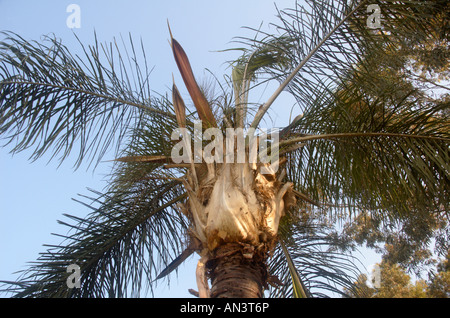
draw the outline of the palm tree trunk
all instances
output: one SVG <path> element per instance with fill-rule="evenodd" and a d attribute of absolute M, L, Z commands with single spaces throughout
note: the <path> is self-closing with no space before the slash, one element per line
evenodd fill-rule
<path fill-rule="evenodd" d="M 209 276 L 211 280 L 211 298 L 262 298 L 267 277 L 267 269 L 265 259 L 265 253 L 253 253 L 241 245 L 229 243 L 216 248 L 215 253 L 218 257 L 211 259 L 207 265 L 209 272 Z"/>

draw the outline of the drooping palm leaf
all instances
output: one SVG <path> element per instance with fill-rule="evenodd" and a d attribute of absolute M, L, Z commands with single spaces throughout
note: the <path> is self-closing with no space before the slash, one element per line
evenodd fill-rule
<path fill-rule="evenodd" d="M 249 93 L 251 88 L 255 88 L 251 84 L 256 81 L 260 72 L 264 73 L 264 69 L 268 68 L 285 69 L 289 63 L 284 52 L 288 50 L 295 44 L 293 39 L 289 37 L 285 38 L 281 37 L 274 40 L 269 38 L 267 42 L 261 41 L 261 45 L 255 48 L 249 49 L 243 48 L 233 49 L 238 51 L 242 51 L 243 55 L 237 60 L 232 62 L 232 72 L 231 77 L 235 102 L 236 112 L 236 127 L 245 127 L 245 121 L 248 116 Z"/>
<path fill-rule="evenodd" d="M 74 147 L 79 145 L 77 167 L 86 156 L 100 160 L 104 154 L 114 146 L 118 150 L 130 127 L 138 127 L 144 116 L 150 117 L 155 114 L 168 117 L 174 116 L 152 106 L 148 77 L 150 73 L 143 54 L 144 70 L 138 62 L 143 59 L 137 56 L 132 39 L 130 39 L 133 55 L 130 59 L 130 64 L 134 63 L 134 69 L 129 70 L 116 42 L 101 46 L 97 41 L 94 46 L 86 47 L 79 43 L 85 57 L 76 56 L 56 38 L 45 37 L 43 43 L 30 42 L 16 34 L 3 32 L 4 39 L 0 44 L 0 134 L 8 143 L 13 145 L 12 151 L 15 152 L 34 147 L 32 158 L 37 159 L 50 149 L 53 157 L 59 154 L 61 161 L 68 157 Z"/>
<path fill-rule="evenodd" d="M 66 215 L 72 222 L 60 221 L 71 231 L 63 234 L 57 234 L 65 240 L 57 246 L 52 246 L 19 277 L 18 281 L 6 284 L 4 288 L 16 297 L 117 297 L 136 296 L 146 288 L 154 288 L 150 284 L 161 270 L 185 248 L 185 234 L 188 225 L 184 215 L 180 214 L 176 207 L 177 203 L 186 200 L 186 195 L 175 171 L 164 169 L 158 161 L 140 161 L 135 158 L 166 158 L 171 151 L 170 134 L 177 125 L 175 116 L 167 118 L 164 113 L 173 111 L 172 106 L 166 98 L 162 97 L 158 99 L 152 98 L 153 103 L 161 112 L 154 115 L 153 120 L 143 121 L 139 127 L 129 130 L 128 145 L 119 153 L 125 158 L 134 158 L 135 160 L 124 159 L 116 162 L 108 187 L 103 194 L 94 190 L 94 196 L 83 196 L 83 200 L 79 202 L 91 209 L 92 213 L 85 218 Z M 66 282 L 69 274 L 65 271 L 70 264 L 78 264 L 81 270 L 81 289 L 68 289 Z"/>
<path fill-rule="evenodd" d="M 97 197 L 84 196 L 82 203 L 94 211 L 86 218 L 65 215 L 73 222 L 59 221 L 70 229 L 69 234 L 59 235 L 65 239 L 60 245 L 50 246 L 28 270 L 24 271 L 18 282 L 10 284 L 6 290 L 14 293 L 14 297 L 118 297 L 137 296 L 144 287 L 152 288 L 149 282 L 177 255 L 183 250 L 187 223 L 183 216 L 175 208 L 177 202 L 184 200 L 186 196 L 178 181 L 164 179 L 166 171 L 160 169 L 160 180 L 146 179 L 134 183 L 133 187 L 116 189 L 106 194 L 94 192 Z M 69 289 L 66 283 L 68 276 L 67 267 L 72 264 L 80 265 L 81 277 L 81 288 Z M 151 175 L 156 178 L 157 174 L 154 169 Z"/>
<path fill-rule="evenodd" d="M 326 27 L 333 26 L 328 32 L 323 34 L 321 38 L 317 38 L 321 41 L 313 41 L 311 48 L 294 69 L 288 74 L 279 87 L 268 100 L 268 101 L 259 108 L 251 125 L 252 128 L 257 128 L 264 115 L 266 114 L 268 110 L 281 93 L 291 82 L 300 71 L 314 56 L 318 51 L 322 49 L 325 43 L 336 34 L 336 32 L 356 11 L 362 7 L 366 0 L 363 0 L 353 6 L 348 7 L 344 4 L 341 9 L 338 5 L 338 10 L 340 9 L 343 11 L 334 11 L 335 7 L 332 7 L 331 15 L 334 19 L 327 21 L 325 20 L 329 17 L 321 15 L 320 19 L 325 21 L 326 25 L 322 25 L 322 29 L 311 29 L 312 32 L 322 31 L 326 29 Z M 313 8 L 316 10 L 321 10 L 320 6 L 322 5 L 319 1 Z M 336 19 L 336 13 L 342 15 L 341 19 L 339 21 L 339 15 Z M 323 13 L 328 14 L 327 10 L 331 10 L 329 6 Z"/>

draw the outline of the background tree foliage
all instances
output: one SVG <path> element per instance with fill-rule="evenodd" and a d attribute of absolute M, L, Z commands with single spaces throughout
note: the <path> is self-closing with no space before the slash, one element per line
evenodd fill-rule
<path fill-rule="evenodd" d="M 400 265 L 391 262 L 385 258 L 379 265 L 380 271 L 379 286 L 375 287 L 369 287 L 367 283 L 368 279 L 366 275 L 361 275 L 355 283 L 357 289 L 360 293 L 352 296 L 356 297 L 385 298 L 450 298 L 450 252 L 446 258 L 437 264 L 436 268 L 429 273 L 428 279 L 418 279 L 413 282 L 411 277 L 404 270 Z M 353 293 L 350 290 L 350 295 Z"/>

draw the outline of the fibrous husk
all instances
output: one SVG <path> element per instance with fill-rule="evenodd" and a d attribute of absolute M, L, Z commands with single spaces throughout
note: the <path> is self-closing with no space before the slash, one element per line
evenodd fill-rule
<path fill-rule="evenodd" d="M 214 179 L 205 183 L 199 179 L 199 190 L 195 192 L 186 180 L 185 186 L 189 193 L 188 208 L 192 216 L 193 224 L 193 232 L 199 240 L 203 242 L 204 246 L 211 250 L 224 243 L 237 242 L 246 242 L 256 246 L 277 235 L 280 218 L 284 215 L 287 205 L 295 204 L 295 199 L 292 194 L 292 183 L 283 184 L 273 176 L 265 176 L 250 168 L 249 164 L 241 163 L 226 163 L 215 166 L 216 172 Z"/>

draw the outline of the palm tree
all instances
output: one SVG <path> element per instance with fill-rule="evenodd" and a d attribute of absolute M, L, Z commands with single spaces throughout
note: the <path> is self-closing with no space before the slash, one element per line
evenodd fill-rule
<path fill-rule="evenodd" d="M 370 1 L 382 8 L 383 18 L 379 30 L 367 27 L 367 1 L 313 1 L 279 12 L 280 22 L 275 35 L 256 30 L 254 39 L 242 39 L 241 57 L 231 63 L 233 71 L 217 96 L 198 86 L 184 48 L 171 36 L 171 45 L 175 60 L 196 110 L 190 113 L 174 82 L 171 94 L 154 96 L 149 89 L 147 64 L 139 64 L 136 45 L 130 40 L 131 56 L 126 60 L 116 44 L 83 47 L 85 58 L 76 57 L 57 39 L 47 38 L 45 43 L 28 42 L 16 34 L 4 33 L 6 40 L 0 44 L 0 134 L 10 143 L 15 142 L 14 152 L 34 147 L 34 159 L 49 151 L 65 160 L 78 147 L 77 163 L 87 160 L 96 165 L 112 146 L 116 145 L 116 163 L 109 187 L 102 193 L 94 191 L 82 203 L 93 209 L 86 219 L 67 215 L 73 222 L 64 222 L 71 230 L 60 245 L 51 247 L 17 282 L 9 282 L 7 289 L 19 297 L 91 297 L 135 295 L 145 283 L 149 284 L 168 275 L 193 252 L 200 256 L 196 272 L 198 291 L 192 291 L 200 297 L 262 297 L 265 289 L 270 288 L 272 296 L 324 296 L 326 291 L 344 292 L 342 288 L 351 288 L 357 273 L 333 234 L 333 226 L 363 213 L 389 222 L 427 213 L 447 215 L 449 187 L 449 149 L 448 100 L 429 97 L 390 65 L 375 66 L 376 61 L 394 61 L 399 48 L 410 48 L 425 41 L 448 41 L 448 33 L 430 40 L 430 32 L 440 21 L 437 13 L 448 7 L 444 2 Z M 250 162 L 254 141 L 264 140 L 264 134 L 257 134 L 273 103 L 282 91 L 290 92 L 303 111 L 260 149 L 257 158 L 274 159 L 268 162 Z M 263 105 L 252 105 L 249 95 L 253 88 L 269 80 L 279 80 L 280 86 Z M 199 135 L 214 131 L 217 142 L 228 127 L 243 133 L 232 137 L 236 142 L 231 150 Z M 80 288 L 67 288 L 67 268 L 71 263 L 80 265 Z M 207 146 L 212 159 L 222 152 L 229 156 L 224 162 L 206 160 Z M 174 150 L 184 158 L 186 162 L 173 161 Z M 417 76 L 435 87 L 443 86 L 428 78 Z M 236 152 L 247 160 L 237 161 Z M 203 153 L 194 147 L 200 143 Z"/>

